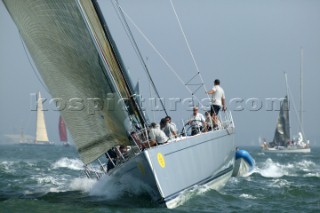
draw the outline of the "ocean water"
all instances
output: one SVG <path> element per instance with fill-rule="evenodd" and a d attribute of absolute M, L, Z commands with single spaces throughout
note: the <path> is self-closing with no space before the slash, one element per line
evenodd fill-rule
<path fill-rule="evenodd" d="M 257 165 L 255 171 L 248 177 L 231 178 L 225 187 L 219 191 L 210 190 L 204 186 L 187 193 L 183 198 L 181 207 L 171 210 L 159 207 L 150 198 L 143 188 L 136 184 L 133 189 L 121 184 L 121 180 L 117 181 L 106 178 L 99 183 L 95 180 L 87 179 L 82 173 L 82 164 L 74 148 L 57 145 L 50 146 L 32 145 L 0 145 L 0 212 L 75 212 L 79 213 L 84 212 L 135 212 L 139 213 L 144 212 L 320 212 L 320 148 L 313 148 L 311 154 L 264 154 L 256 147 L 245 147 L 255 159 Z"/>

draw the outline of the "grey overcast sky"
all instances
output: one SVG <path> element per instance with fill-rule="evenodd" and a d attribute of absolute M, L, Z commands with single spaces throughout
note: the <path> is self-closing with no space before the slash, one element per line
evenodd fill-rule
<path fill-rule="evenodd" d="M 285 95 L 284 70 L 288 73 L 289 82 L 297 107 L 299 98 L 300 47 L 304 48 L 304 126 L 306 135 L 310 140 L 312 145 L 320 144 L 320 113 L 318 109 L 320 104 L 319 94 L 320 88 L 320 1 L 316 0 L 227 0 L 172 0 L 207 88 L 211 88 L 215 78 L 219 78 L 226 93 L 228 102 L 237 98 L 244 99 L 243 105 L 244 111 L 235 111 L 235 104 L 229 104 L 228 108 L 232 111 L 237 129 L 236 141 L 237 145 L 258 145 L 258 138 L 263 137 L 272 140 L 276 123 L 278 111 L 267 111 L 266 98 L 281 98 Z M 4 7 L 0 0 L 0 96 L 1 100 L 0 109 L 0 135 L 9 134 L 18 134 L 23 127 L 27 134 L 34 135 L 35 127 L 35 112 L 30 112 L 30 94 L 35 93 L 40 90 L 44 97 L 50 97 L 39 81 L 36 72 L 32 68 L 16 28 Z M 161 53 L 184 81 L 187 81 L 197 72 L 180 30 L 169 0 L 119 0 L 123 9 Z M 190 97 L 183 86 L 132 24 L 129 23 L 131 29 L 149 68 L 162 97 L 168 98 L 173 97 L 185 98 Z M 148 83 L 143 75 L 142 69 L 110 1 L 99 1 L 104 3 L 102 8 L 125 63 L 131 74 L 134 82 L 140 80 L 142 95 L 149 97 Z M 54 142 L 58 140 L 57 126 L 59 114 L 48 105 L 49 111 L 45 113 L 49 136 Z M 176 123 L 188 117 L 191 112 L 180 106 L 179 111 L 168 111 Z M 245 102 L 251 98 L 258 98 L 262 103 L 262 109 L 253 112 L 251 106 Z M 297 122 L 292 112 L 293 134 L 295 136 Z M 201 98 L 206 98 L 203 89 L 196 94 Z M 158 122 L 161 116 L 157 114 L 155 117 Z"/>

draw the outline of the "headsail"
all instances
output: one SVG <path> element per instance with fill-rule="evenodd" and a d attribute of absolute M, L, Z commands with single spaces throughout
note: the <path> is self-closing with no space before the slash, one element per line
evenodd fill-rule
<path fill-rule="evenodd" d="M 36 129 L 36 136 L 35 143 L 42 142 L 49 142 L 48 138 L 47 133 L 45 122 L 43 109 L 42 100 L 40 92 L 38 94 L 37 108 L 37 112 Z"/>
<path fill-rule="evenodd" d="M 66 128 L 65 123 L 62 117 L 60 115 L 59 120 L 59 132 L 60 140 L 61 142 L 65 142 L 69 141 L 67 139 L 67 132 Z"/>
<path fill-rule="evenodd" d="M 289 113 L 289 105 L 288 98 L 286 95 L 285 98 L 282 103 L 281 106 L 279 114 L 276 128 L 274 138 L 272 144 L 274 146 L 286 146 L 288 141 L 290 140 L 290 132 Z"/>
<path fill-rule="evenodd" d="M 138 114 L 136 108 L 132 107 L 131 95 L 121 72 L 121 68 L 100 23 L 92 2 L 88 0 L 69 0 L 65 1 L 57 0 L 44 1 L 32 0 L 3 0 L 11 16 L 15 22 L 26 45 L 38 69 L 52 96 L 62 101 L 66 107 L 61 113 L 66 123 L 76 145 L 82 161 L 86 164 L 90 163 L 116 144 L 128 144 L 127 132 L 130 127 L 130 115 Z M 122 98 L 129 101 L 121 102 Z"/>

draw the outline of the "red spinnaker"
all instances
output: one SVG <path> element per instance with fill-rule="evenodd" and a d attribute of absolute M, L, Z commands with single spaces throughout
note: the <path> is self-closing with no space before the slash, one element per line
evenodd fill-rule
<path fill-rule="evenodd" d="M 59 122 L 59 129 L 60 141 L 65 142 L 67 142 L 67 132 L 66 128 L 65 123 L 62 117 L 60 115 Z"/>

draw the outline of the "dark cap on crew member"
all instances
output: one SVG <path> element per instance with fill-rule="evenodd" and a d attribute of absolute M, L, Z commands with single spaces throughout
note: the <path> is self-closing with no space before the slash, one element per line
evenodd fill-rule
<path fill-rule="evenodd" d="M 156 128 L 157 124 L 154 122 L 153 121 L 150 125 L 151 128 Z"/>

